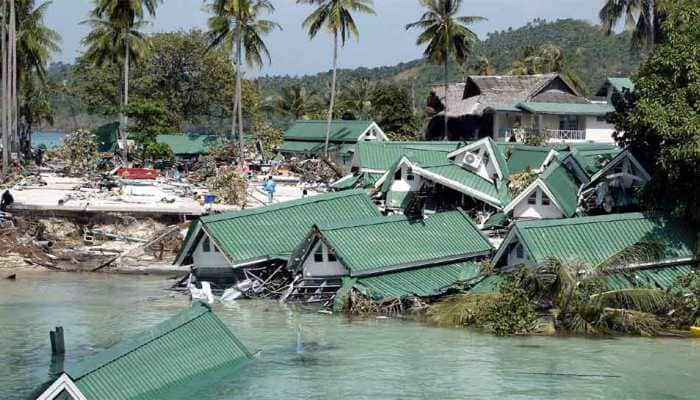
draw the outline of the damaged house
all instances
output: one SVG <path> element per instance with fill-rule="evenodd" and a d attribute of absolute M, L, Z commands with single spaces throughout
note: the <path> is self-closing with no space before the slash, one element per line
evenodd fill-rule
<path fill-rule="evenodd" d="M 253 356 L 206 304 L 194 301 L 193 306 L 154 327 L 140 334 L 121 341 L 109 348 L 85 359 L 67 369 L 38 396 L 37 400 L 71 399 L 76 400 L 93 400 L 116 399 L 126 400 L 149 399 L 201 398 L 203 394 L 225 381 L 230 381 L 242 367 L 254 360 Z"/>
<path fill-rule="evenodd" d="M 441 293 L 458 282 L 472 279 L 481 273 L 476 263 L 489 257 L 494 248 L 462 209 L 450 212 L 440 213 L 424 219 L 413 219 L 398 215 L 371 218 L 343 223 L 316 224 L 299 245 L 290 259 L 288 269 L 301 277 L 287 299 L 317 302 L 329 302 L 340 288 L 339 296 L 347 296 L 351 290 L 356 290 L 370 300 L 380 302 L 397 299 L 430 297 Z M 336 304 L 346 299 L 335 298 Z"/>
<path fill-rule="evenodd" d="M 423 210 L 440 211 L 454 209 L 458 207 L 470 210 L 475 210 L 482 214 L 482 220 L 504 208 L 511 200 L 507 182 L 509 174 L 506 160 L 491 140 L 488 138 L 465 146 L 445 155 L 441 159 L 420 161 L 404 156 L 377 182 L 387 210 L 399 211 L 407 213 L 416 212 L 420 214 Z"/>
<path fill-rule="evenodd" d="M 493 258 L 492 263 L 495 269 L 506 271 L 524 266 L 533 267 L 543 265 L 549 257 L 553 257 L 563 262 L 581 262 L 591 266 L 597 266 L 630 248 L 638 247 L 637 253 L 649 253 L 647 259 L 630 262 L 623 260 L 623 265 L 613 279 L 640 280 L 664 280 L 654 283 L 653 287 L 671 286 L 675 277 L 694 270 L 698 267 L 697 248 L 697 236 L 690 225 L 663 217 L 640 213 L 625 213 L 598 216 L 563 219 L 517 221 L 513 223 L 507 235 Z"/>
<path fill-rule="evenodd" d="M 355 151 L 356 145 L 361 142 L 382 141 L 388 141 L 387 137 L 381 128 L 374 121 L 354 120 L 333 120 L 331 124 L 329 140 L 329 155 L 334 162 L 342 167 L 349 168 Z M 304 159 L 322 157 L 326 139 L 327 121 L 313 120 L 298 120 L 284 134 L 284 141 L 278 150 L 284 155 L 290 157 L 298 157 Z"/>
<path fill-rule="evenodd" d="M 516 138 L 520 141 L 528 136 L 538 136 L 549 142 L 597 142 L 612 143 L 614 127 L 606 121 L 606 115 L 615 110 L 607 102 L 592 102 L 580 94 L 574 87 L 557 73 L 546 74 L 510 76 L 467 76 L 466 81 L 449 85 L 446 93 L 443 85 L 434 86 L 427 107 L 435 113 L 425 132 L 425 139 L 473 140 L 489 136 L 498 142 Z M 448 119 L 448 132 L 444 132 L 444 118 Z"/>
<path fill-rule="evenodd" d="M 175 262 L 176 265 L 191 265 L 193 273 L 199 280 L 232 282 L 250 278 L 249 272 L 253 273 L 257 279 L 264 279 L 285 265 L 291 253 L 304 238 L 314 224 L 357 220 L 380 215 L 370 198 L 363 190 L 359 189 L 315 196 L 303 199 L 285 202 L 258 208 L 202 217 L 191 224 L 183 245 Z"/>
<path fill-rule="evenodd" d="M 357 144 L 351 167 L 351 173 L 338 180 L 331 185 L 332 190 L 344 190 L 354 188 L 374 188 L 377 181 L 403 156 L 408 156 L 419 161 L 443 161 L 447 154 L 463 145 L 463 142 L 428 141 L 365 141 Z"/>

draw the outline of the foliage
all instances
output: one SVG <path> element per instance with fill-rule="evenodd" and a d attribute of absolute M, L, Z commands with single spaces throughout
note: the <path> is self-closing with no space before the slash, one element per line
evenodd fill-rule
<path fill-rule="evenodd" d="M 624 249 L 605 260 L 596 267 L 601 270 L 613 270 L 619 268 L 623 268 L 632 264 L 637 264 L 651 262 L 660 260 L 665 253 L 665 246 L 664 242 L 646 240 L 642 240 Z"/>
<path fill-rule="evenodd" d="M 158 160 L 163 160 L 172 163 L 176 160 L 171 147 L 164 143 L 160 143 L 150 142 L 145 145 L 144 153 L 145 159 Z"/>
<path fill-rule="evenodd" d="M 553 73 L 554 72 L 559 73 L 582 94 L 586 93 L 586 84 L 568 67 L 562 49 L 550 43 L 547 43 L 538 48 L 526 47 L 521 58 L 514 60 L 508 73 L 509 75 L 523 75 Z"/>
<path fill-rule="evenodd" d="M 60 150 L 60 157 L 64 160 L 68 162 L 68 173 L 85 173 L 96 169 L 97 154 L 96 141 L 94 135 L 88 130 L 80 129 L 72 133 L 64 136 L 62 146 Z"/>
<path fill-rule="evenodd" d="M 612 34 L 614 27 L 624 18 L 626 27 L 633 32 L 632 37 L 632 45 L 634 49 L 650 49 L 659 41 L 660 35 L 660 31 L 657 25 L 660 21 L 661 14 L 654 2 L 642 0 L 605 0 L 604 4 L 599 13 L 599 17 L 608 35 Z"/>
<path fill-rule="evenodd" d="M 290 117 L 295 121 L 301 119 L 309 119 L 312 114 L 317 113 L 321 106 L 320 102 L 315 92 L 308 92 L 305 87 L 299 84 L 295 84 L 281 88 L 281 93 L 272 99 L 272 104 L 270 108 L 275 112 L 284 116 Z"/>
<path fill-rule="evenodd" d="M 642 66 L 633 91 L 612 97 L 617 111 L 609 118 L 616 126 L 616 139 L 621 146 L 628 147 L 650 172 L 653 177 L 644 190 L 643 203 L 647 208 L 671 210 L 675 215 L 688 217 L 696 222 L 700 221 L 700 209 L 697 205 L 697 200 L 700 196 L 700 186 L 696 184 L 698 167 L 700 163 L 700 102 L 697 97 L 700 91 L 700 10 L 695 1 L 678 1 L 668 10 L 663 27 L 666 40 L 656 48 Z"/>
<path fill-rule="evenodd" d="M 269 152 L 283 143 L 283 131 L 280 129 L 273 126 L 265 119 L 257 119 L 254 123 L 254 128 L 255 136 L 262 142 L 263 150 Z"/>
<path fill-rule="evenodd" d="M 372 7 L 372 0 L 297 0 L 297 4 L 307 4 L 319 6 L 303 21 L 303 27 L 307 29 L 311 39 L 315 38 L 319 31 L 323 28 L 328 32 L 336 34 L 343 46 L 352 35 L 359 39 L 359 31 L 351 11 L 367 14 L 374 15 L 375 13 Z"/>
<path fill-rule="evenodd" d="M 455 295 L 447 297 L 432 305 L 428 312 L 428 317 L 430 321 L 438 325 L 451 326 L 457 326 L 482 325 L 485 320 L 490 309 L 498 297 L 498 294 L 492 293 L 481 293 L 475 294 L 469 293 L 467 294 Z"/>
<path fill-rule="evenodd" d="M 669 292 L 672 297 L 671 299 L 673 311 L 670 315 L 673 325 L 681 327 L 700 326 L 700 275 L 696 272 L 687 274 L 678 278 L 674 285 L 670 288 Z"/>
<path fill-rule="evenodd" d="M 539 175 L 533 172 L 529 169 L 519 174 L 514 174 L 509 177 L 509 186 L 511 193 L 514 198 L 520 194 L 524 190 L 533 182 L 537 179 Z"/>
<path fill-rule="evenodd" d="M 368 119 L 374 110 L 373 98 L 376 88 L 375 83 L 367 79 L 362 79 L 349 82 L 338 94 L 338 112 L 343 113 L 352 113 L 356 119 Z"/>
<path fill-rule="evenodd" d="M 176 132 L 179 125 L 177 117 L 167 110 L 162 102 L 138 98 L 129 103 L 124 109 L 125 114 L 130 118 L 131 125 L 129 127 L 129 131 L 137 134 L 137 141 L 144 145 L 147 145 L 155 142 L 155 137 L 159 134 Z"/>
<path fill-rule="evenodd" d="M 498 336 L 517 334 L 525 334 L 534 330 L 537 317 L 534 306 L 531 302 L 528 291 L 524 289 L 522 284 L 528 271 L 524 268 L 521 272 L 508 275 L 505 280 L 499 287 L 499 294 L 493 303 L 489 305 L 484 321 L 485 325 L 491 329 Z"/>
<path fill-rule="evenodd" d="M 413 114 L 413 104 L 409 92 L 399 84 L 393 83 L 381 83 L 372 91 L 370 99 L 372 110 L 371 114 L 372 118 L 387 134 L 392 135 L 411 136 L 415 134 L 416 126 L 416 121 Z"/>
<path fill-rule="evenodd" d="M 224 166 L 217 169 L 215 176 L 211 177 L 207 180 L 206 185 L 211 193 L 217 196 L 222 203 L 236 206 L 245 207 L 247 200 L 247 185 L 246 181 L 234 167 L 228 166 Z"/>

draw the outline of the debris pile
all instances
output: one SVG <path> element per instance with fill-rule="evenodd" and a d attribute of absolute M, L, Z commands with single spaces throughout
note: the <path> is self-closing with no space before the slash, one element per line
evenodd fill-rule
<path fill-rule="evenodd" d="M 293 160 L 289 162 L 289 169 L 294 173 L 300 175 L 300 180 L 311 183 L 327 183 L 336 180 L 340 175 L 337 168 L 329 161 L 321 159 L 309 159 L 305 160 Z"/>

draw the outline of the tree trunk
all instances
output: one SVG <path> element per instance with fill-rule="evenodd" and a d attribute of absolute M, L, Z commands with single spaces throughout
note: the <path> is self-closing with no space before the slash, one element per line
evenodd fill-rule
<path fill-rule="evenodd" d="M 7 174 L 8 164 L 8 140 L 7 117 L 7 109 L 9 102 L 7 95 L 7 51 L 6 32 L 5 28 L 7 4 L 5 0 L 2 0 L 2 11 L 0 17 L 0 51 L 2 59 L 1 72 L 0 71 L 1 79 L 0 88 L 2 100 L 2 106 L 0 112 L 0 133 L 2 136 L 2 173 L 1 177 L 4 178 Z"/>
<path fill-rule="evenodd" d="M 331 92 L 330 103 L 327 121 L 326 134 L 324 150 L 324 156 L 327 160 L 329 157 L 329 153 L 328 151 L 330 136 L 331 125 L 333 117 L 333 113 L 335 102 L 336 83 L 337 75 L 338 42 L 338 36 L 337 31 L 334 35 L 334 45 L 333 58 L 332 77 Z"/>
<path fill-rule="evenodd" d="M 124 165 L 128 165 L 128 117 L 126 116 L 124 108 L 128 107 L 129 95 L 129 82 L 130 56 L 129 52 L 128 29 L 124 36 L 125 44 L 124 78 L 124 89 L 123 108 L 121 112 L 122 127 L 120 131 L 121 135 L 123 149 L 122 150 L 122 156 Z"/>
<path fill-rule="evenodd" d="M 239 29 L 238 41 L 238 45 L 237 58 L 238 68 L 236 76 L 236 93 L 238 108 L 238 123 L 239 135 L 240 153 L 240 157 L 241 167 L 245 160 L 244 154 L 245 148 L 243 133 L 242 99 L 242 45 L 241 40 L 242 40 Z"/>
<path fill-rule="evenodd" d="M 449 58 L 446 54 L 444 65 L 444 102 L 443 119 L 444 121 L 443 140 L 449 140 L 448 131 L 448 117 L 447 113 L 448 105 L 448 62 Z"/>
<path fill-rule="evenodd" d="M 10 126 L 11 134 L 10 136 L 11 144 L 10 148 L 13 153 L 17 153 L 19 158 L 18 123 L 17 90 L 17 79 L 16 56 L 16 18 L 15 1 L 10 1 L 10 59 L 9 63 L 11 71 L 10 76 Z"/>
<path fill-rule="evenodd" d="M 235 84 L 233 100 L 234 100 L 232 112 L 231 141 L 236 137 L 237 125 L 236 127 L 237 119 L 237 111 L 239 106 L 238 91 L 238 80 L 236 76 L 236 84 Z M 239 34 L 239 30 L 240 29 L 236 28 L 235 47 L 232 53 L 232 60 L 234 67 L 235 74 L 238 76 L 239 72 L 238 55 L 240 47 Z"/>

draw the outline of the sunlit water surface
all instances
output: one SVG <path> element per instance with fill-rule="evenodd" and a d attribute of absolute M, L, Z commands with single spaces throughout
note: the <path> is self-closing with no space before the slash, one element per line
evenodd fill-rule
<path fill-rule="evenodd" d="M 525 338 L 499 338 L 464 329 L 437 328 L 414 322 L 389 319 L 351 320 L 297 309 L 293 307 L 258 301 L 240 301 L 227 305 L 215 305 L 216 313 L 252 351 L 262 350 L 260 358 L 240 372 L 237 377 L 198 397 L 203 400 L 244 399 L 269 400 L 292 399 L 661 399 L 700 399 L 700 340 L 647 339 L 637 338 L 598 339 L 533 337 Z M 165 290 L 171 283 L 161 278 L 87 274 L 20 273 L 17 281 L 0 281 L 0 399 L 25 399 L 35 387 L 48 379 L 50 352 L 48 333 L 54 326 L 63 326 L 66 333 L 67 362 L 73 362 L 166 319 L 189 304 L 185 297 Z"/>

